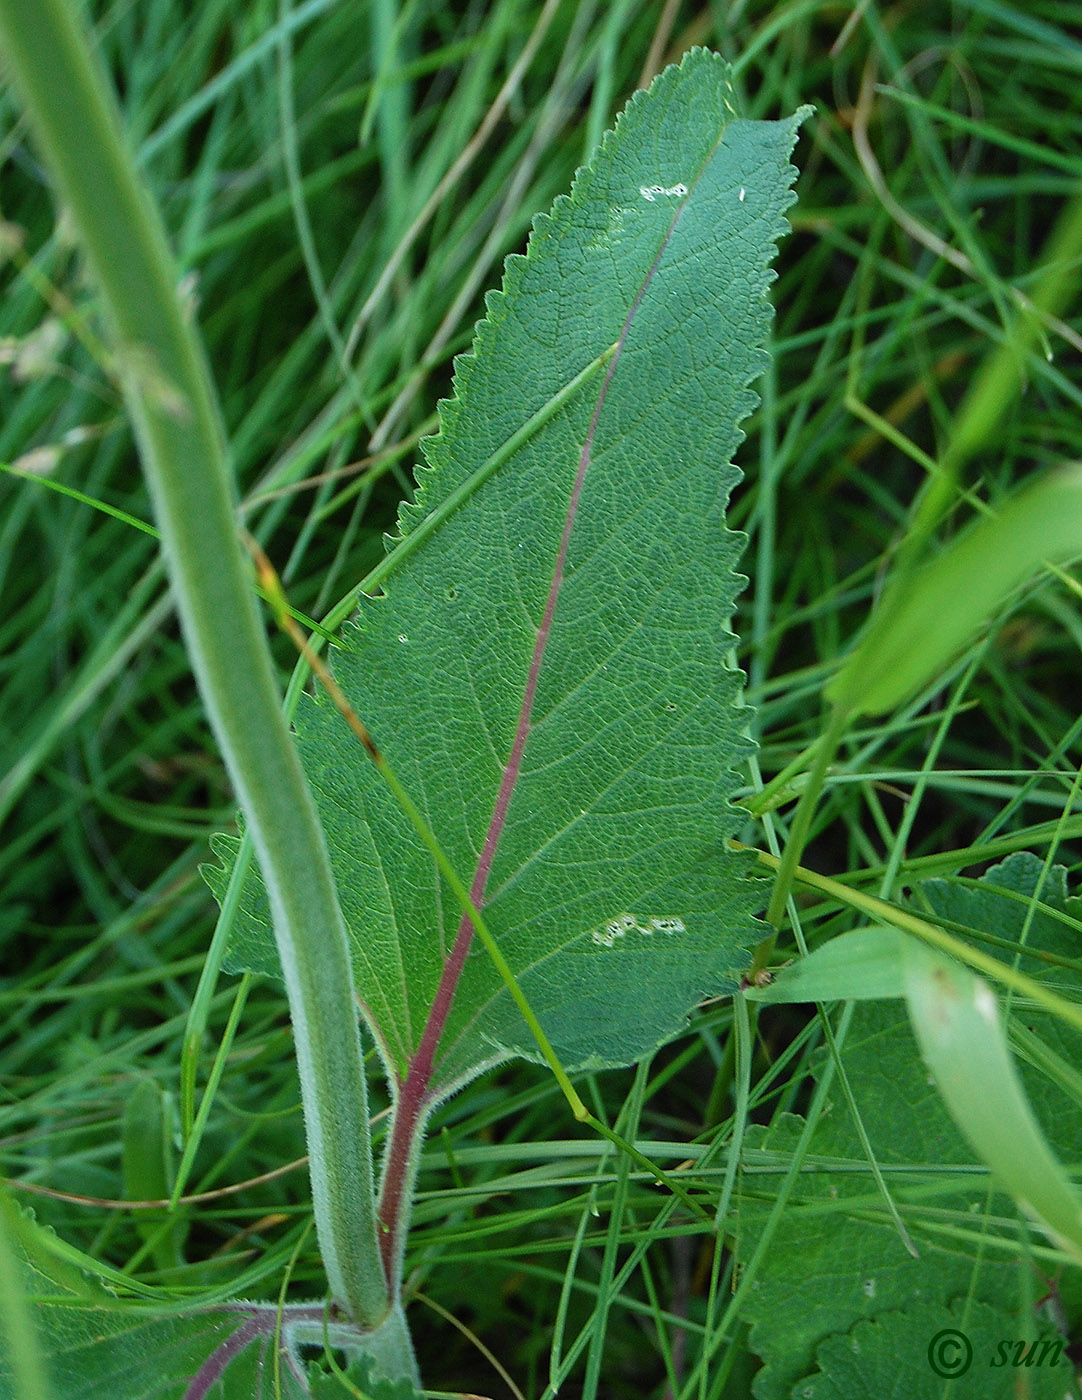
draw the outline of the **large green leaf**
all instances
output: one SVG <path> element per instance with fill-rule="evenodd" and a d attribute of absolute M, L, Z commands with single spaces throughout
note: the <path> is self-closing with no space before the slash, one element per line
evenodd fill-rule
<path fill-rule="evenodd" d="M 502 292 L 490 294 L 472 353 L 456 361 L 455 397 L 441 406 L 441 433 L 427 442 L 415 500 L 404 508 L 380 597 L 366 598 L 333 658 L 335 676 L 471 892 L 565 1066 L 626 1064 L 672 1034 L 698 999 L 735 988 L 761 900 L 746 861 L 725 848 L 740 819 L 729 800 L 750 745 L 729 623 L 741 580 L 735 570 L 743 539 L 724 525 L 740 422 L 756 403 L 748 386 L 765 364 L 770 259 L 792 197 L 789 158 L 801 116 L 776 123 L 738 119 L 725 63 L 698 50 L 634 98 L 570 193 L 535 221 L 526 256 L 508 258 Z M 333 708 L 309 700 L 296 717 L 303 761 L 319 803 L 350 935 L 358 994 L 393 1078 L 405 1075 L 432 1014 L 441 1029 L 429 1092 L 435 1098 L 505 1056 L 537 1053 L 529 1030 L 421 839 Z M 234 935 L 233 966 L 276 971 L 267 900 L 253 879 Z M 236 844 L 219 838 L 215 847 L 228 864 Z M 227 874 L 209 874 L 221 898 Z"/>
<path fill-rule="evenodd" d="M 1056 1340 L 1045 1309 L 1034 1306 L 1050 1292 L 1049 1276 L 1058 1275 L 1059 1294 L 1077 1308 L 1081 1280 L 1037 1255 L 1045 1240 L 1035 1233 L 1028 1250 L 1018 1244 L 1028 1230 L 1012 1200 L 996 1190 L 946 1109 L 917 1049 L 903 1003 L 861 1003 L 855 1009 L 841 1058 L 877 1160 L 921 1257 L 910 1257 L 875 1188 L 854 1123 L 839 1093 L 823 1115 L 811 1144 L 810 1158 L 743 1309 L 752 1326 L 751 1346 L 765 1361 L 754 1388 L 760 1400 L 846 1395 L 901 1395 L 938 1400 L 946 1381 L 929 1363 L 929 1346 L 945 1328 L 966 1333 L 973 1350 L 972 1365 L 949 1393 L 958 1400 L 1011 1394 L 1015 1345 L 1040 1334 Z M 971 887 L 953 880 L 929 880 L 917 887 L 915 901 L 960 936 L 988 950 L 987 935 L 1000 940 L 998 956 L 1044 982 L 1063 983 L 1065 959 L 1075 957 L 1080 902 L 1068 897 L 1063 867 L 1045 868 L 1035 856 L 1019 852 Z M 1048 1014 L 1028 1006 L 1010 1020 L 1027 1094 L 1043 1130 L 1063 1160 L 1076 1161 L 1082 1148 L 1076 1037 Z M 1034 1400 L 1063 1396 L 1070 1362 L 1053 1348 L 1024 1368 Z M 744 1161 L 754 1168 L 763 1150 L 787 1156 L 796 1145 L 801 1121 L 785 1114 L 769 1128 L 753 1128 Z M 749 1197 L 740 1212 L 739 1253 L 748 1259 L 764 1227 L 772 1177 L 752 1179 L 762 1204 Z M 1009 1342 L 1008 1364 L 1000 1364 L 1002 1342 Z"/>

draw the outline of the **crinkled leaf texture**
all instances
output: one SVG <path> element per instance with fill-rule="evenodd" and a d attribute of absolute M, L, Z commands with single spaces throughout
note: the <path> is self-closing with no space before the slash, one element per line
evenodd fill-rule
<path fill-rule="evenodd" d="M 134 1304 L 125 1305 L 73 1265 L 52 1259 L 46 1244 L 53 1232 L 35 1224 L 32 1217 L 12 1205 L 0 1220 L 0 1228 L 7 1229 L 21 1221 L 30 1238 L 39 1241 L 37 1256 L 32 1258 L 13 1231 L 9 1235 L 16 1277 L 7 1281 L 22 1290 L 55 1400 L 183 1400 L 189 1384 L 210 1356 L 245 1325 L 242 1311 L 212 1310 L 185 1315 L 160 1315 Z M 243 1395 L 259 1400 L 271 1400 L 272 1391 L 255 1385 L 249 1366 L 246 1387 L 223 1389 L 221 1379 L 202 1395 L 217 1400 L 230 1400 Z M 12 1358 L 6 1355 L 0 1327 L 0 1400 L 23 1400 L 17 1392 Z M 284 1387 L 285 1400 L 298 1400 L 304 1392 Z M 228 1369 L 239 1374 L 239 1363 Z M 253 1353 L 252 1366 L 261 1359 Z M 233 1374 L 230 1381 L 246 1379 Z"/>
<path fill-rule="evenodd" d="M 917 1050 L 905 1006 L 901 1001 L 857 1004 L 841 1059 L 873 1149 L 921 1257 L 910 1257 L 876 1190 L 854 1125 L 840 1091 L 819 1122 L 803 1176 L 782 1218 L 743 1312 L 751 1326 L 750 1347 L 765 1361 L 753 1387 L 758 1400 L 833 1400 L 837 1396 L 895 1396 L 913 1400 L 940 1400 L 946 1381 L 929 1364 L 928 1347 L 945 1328 L 965 1333 L 973 1349 L 972 1367 L 955 1381 L 951 1400 L 973 1400 L 1012 1395 L 1016 1376 L 1024 1374 L 1032 1400 L 1059 1400 L 1068 1390 L 1070 1359 L 1055 1347 L 1057 1335 L 1048 1311 L 1033 1306 L 1049 1294 L 1052 1275 L 1068 1313 L 1076 1312 L 1082 1293 L 1080 1275 L 1039 1257 L 1044 1237 L 1033 1235 L 1031 1254 L 1018 1244 L 1031 1230 L 1007 1196 L 998 1194 L 944 1107 Z M 1065 871 L 1020 852 L 993 869 L 973 888 L 952 880 L 927 880 L 916 888 L 914 904 L 988 952 L 983 932 L 1017 945 L 1018 965 L 1033 977 L 1062 985 L 1064 967 L 1020 951 L 1074 959 L 1082 901 L 1067 896 Z M 1070 1074 L 1055 1082 L 1059 1067 L 1077 1061 L 1077 1037 L 1048 1014 L 1028 1008 L 1014 1011 L 1011 1023 L 1030 1059 L 1019 1066 L 1033 1109 L 1062 1160 L 1076 1161 L 1082 1151 L 1082 1119 Z M 744 1160 L 747 1169 L 784 1160 L 797 1143 L 801 1120 L 784 1114 L 769 1128 L 753 1128 Z M 748 1260 L 759 1239 L 768 1205 L 749 1201 L 740 1208 L 739 1255 Z M 1029 1368 L 1001 1364 L 1000 1342 L 1045 1338 Z M 767 1195 L 776 1176 L 745 1176 Z M 1008 946 L 998 954 L 1013 966 L 1016 950 Z M 945 1362 L 957 1359 L 948 1342 Z"/>
<path fill-rule="evenodd" d="M 332 659 L 336 678 L 484 912 L 493 933 L 566 1068 L 628 1064 L 674 1033 L 698 1000 L 734 989 L 762 900 L 747 861 L 725 847 L 741 818 L 729 801 L 750 746 L 729 621 L 742 580 L 735 569 L 744 539 L 724 524 L 740 422 L 757 402 L 748 385 L 764 368 L 771 260 L 793 196 L 790 155 L 803 114 L 778 123 L 740 119 L 724 61 L 699 49 L 636 96 L 567 195 L 535 220 L 526 255 L 508 258 L 502 291 L 489 295 L 472 353 L 456 360 L 455 397 L 441 405 L 439 436 L 427 440 L 415 500 L 403 508 L 382 595 L 365 599 Z M 416 831 L 332 706 L 310 699 L 296 717 L 302 760 L 319 804 L 350 936 L 358 995 L 392 1078 L 401 1079 L 415 1054 L 462 925 L 462 911 Z M 436 1097 L 509 1055 L 537 1056 L 532 1036 L 483 947 L 473 943 L 445 1018 L 431 1085 Z M 234 932 L 231 967 L 277 971 L 266 897 L 252 876 Z M 214 845 L 227 867 L 207 874 L 221 899 L 237 843 L 221 836 Z"/>
<path fill-rule="evenodd" d="M 17 1284 L 30 1311 L 37 1349 L 42 1356 L 54 1400 L 309 1400 L 347 1400 L 360 1392 L 370 1400 L 420 1400 L 410 1383 L 373 1377 L 370 1360 L 362 1356 L 352 1362 L 344 1385 L 322 1360 L 322 1306 L 285 1308 L 280 1314 L 274 1305 L 239 1302 L 187 1312 L 155 1310 L 150 1304 L 123 1302 L 70 1262 L 53 1257 L 46 1243 L 53 1232 L 35 1224 L 31 1215 L 21 1212 L 0 1224 L 0 1229 L 15 1218 L 36 1244 L 33 1257 L 19 1237 L 11 1240 Z M 16 1388 L 12 1358 L 5 1354 L 4 1329 L 0 1324 L 0 1400 L 25 1400 Z M 358 1353 L 363 1344 L 359 1331 L 337 1322 L 329 1330 L 331 1344 Z"/>
<path fill-rule="evenodd" d="M 54 1301 L 36 1306 L 33 1311 L 40 1346 L 47 1359 L 47 1367 L 56 1399 L 79 1396 L 79 1400 L 182 1400 L 193 1376 L 216 1348 L 244 1322 L 242 1316 L 204 1315 L 153 1317 L 133 1309 L 106 1312 Z M 242 1388 L 225 1390 L 221 1381 L 206 1394 L 214 1400 L 227 1400 L 243 1395 L 261 1400 L 271 1400 L 274 1391 L 243 1386 L 243 1379 L 230 1373 L 230 1383 L 236 1380 Z M 21 1400 L 4 1357 L 0 1354 L 0 1400 Z M 287 1400 L 298 1400 L 304 1392 L 287 1387 L 282 1391 Z M 239 1360 L 230 1370 L 238 1373 L 242 1364 Z M 254 1366 L 259 1359 L 253 1354 L 250 1360 Z"/>

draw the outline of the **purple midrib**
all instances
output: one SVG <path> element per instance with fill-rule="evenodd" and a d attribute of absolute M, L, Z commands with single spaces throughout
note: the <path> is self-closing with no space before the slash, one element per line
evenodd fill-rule
<path fill-rule="evenodd" d="M 541 621 L 538 627 L 510 753 L 503 773 L 470 888 L 471 901 L 477 910 L 483 906 L 486 887 L 520 771 L 529 732 L 540 673 L 564 579 L 568 551 L 597 430 L 606 397 L 634 319 L 653 280 L 686 205 L 722 139 L 722 132 L 681 200 L 627 314 L 608 365 L 581 452 Z M 402 1242 L 400 1236 L 410 1156 L 421 1123 L 434 1099 L 432 1088 L 436 1052 L 446 1026 L 474 933 L 471 915 L 464 913 L 442 972 L 417 1049 L 410 1058 L 405 1078 L 399 1080 L 395 1097 L 395 1112 L 385 1158 L 379 1213 L 382 1229 L 380 1241 L 388 1283 L 393 1295 L 397 1291 Z"/>
<path fill-rule="evenodd" d="M 628 312 L 606 370 L 582 449 L 542 617 L 537 632 L 510 755 L 504 768 L 494 807 L 470 888 L 471 901 L 478 910 L 482 907 L 487 883 L 519 775 L 529 732 L 539 677 L 565 573 L 566 560 L 586 475 L 592 460 L 592 447 L 607 393 L 636 314 L 660 264 L 694 186 L 690 187 L 677 209 L 664 238 Z M 418 1049 L 410 1062 L 410 1078 L 415 1068 L 424 1072 L 430 1081 L 436 1052 L 472 940 L 474 929 L 470 914 L 463 913 L 450 954 L 447 958 Z"/>

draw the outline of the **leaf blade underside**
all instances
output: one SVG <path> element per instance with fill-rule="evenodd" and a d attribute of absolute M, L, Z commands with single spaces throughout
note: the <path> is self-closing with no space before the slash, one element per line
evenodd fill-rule
<path fill-rule="evenodd" d="M 503 289 L 489 296 L 472 354 L 457 359 L 454 398 L 441 404 L 441 434 L 426 442 L 416 499 L 399 514 L 404 562 L 386 577 L 384 597 L 364 600 L 334 659 L 335 676 L 476 899 L 566 1068 L 629 1063 L 673 1033 L 702 997 L 733 990 L 761 898 L 747 860 L 725 849 L 741 818 L 729 800 L 750 747 L 728 623 L 742 580 L 735 571 L 743 540 L 724 526 L 740 423 L 757 401 L 748 386 L 766 362 L 768 264 L 792 199 L 790 156 L 801 116 L 775 123 L 739 120 L 723 61 L 698 50 L 635 97 L 571 192 L 536 220 L 526 256 L 508 258 Z M 322 813 L 352 946 L 357 989 L 392 1078 L 401 1081 L 417 1052 L 463 917 L 422 842 L 331 706 L 312 700 L 297 715 L 302 758 Z M 471 947 L 442 1016 L 430 1095 L 437 1098 L 509 1054 L 537 1057 L 533 1038 L 482 948 Z M 272 970 L 273 947 L 258 891 L 246 894 L 233 965 Z M 539 425 L 494 472 L 485 468 L 532 417 Z M 440 526 L 412 553 L 409 538 L 443 510 Z"/>

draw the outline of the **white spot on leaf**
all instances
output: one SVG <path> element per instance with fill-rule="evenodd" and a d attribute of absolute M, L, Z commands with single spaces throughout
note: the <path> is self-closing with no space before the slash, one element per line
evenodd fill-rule
<path fill-rule="evenodd" d="M 688 193 L 686 184 L 678 183 L 669 187 L 664 187 L 660 185 L 640 186 L 639 192 L 642 197 L 649 202 L 656 202 L 657 196 L 668 196 L 683 197 Z"/>
<path fill-rule="evenodd" d="M 673 934 L 685 931 L 685 925 L 679 917 L 667 915 L 661 916 L 647 916 L 642 919 L 631 913 L 623 913 L 589 932 L 593 942 L 601 946 L 611 948 L 616 940 L 632 933 L 648 936 L 658 933 Z"/>
<path fill-rule="evenodd" d="M 998 1021 L 998 1010 L 995 996 L 986 983 L 978 982 L 974 990 L 974 1004 L 979 1014 L 990 1024 L 996 1025 Z"/>

